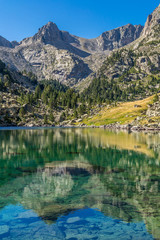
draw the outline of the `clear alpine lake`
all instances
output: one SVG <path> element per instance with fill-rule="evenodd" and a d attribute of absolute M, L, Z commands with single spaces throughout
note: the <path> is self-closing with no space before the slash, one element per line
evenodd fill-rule
<path fill-rule="evenodd" d="M 152 133 L 112 131 L 102 129 L 64 128 L 16 129 L 5 129 L 1 128 L 0 133 L 0 239 L 3 240 L 78 240 L 96 239 L 103 240 L 141 240 L 160 239 L 160 133 Z"/>

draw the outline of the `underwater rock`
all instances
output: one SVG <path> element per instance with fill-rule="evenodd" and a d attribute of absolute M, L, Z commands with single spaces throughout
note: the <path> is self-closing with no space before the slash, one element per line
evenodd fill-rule
<path fill-rule="evenodd" d="M 9 232 L 9 227 L 6 225 L 0 225 L 0 238 L 2 234 L 3 235 Z"/>
<path fill-rule="evenodd" d="M 81 220 L 80 219 L 79 217 L 72 217 L 74 218 L 69 218 L 67 221 L 67 223 L 73 223 Z"/>
<path fill-rule="evenodd" d="M 22 219 L 27 218 L 25 219 L 30 218 L 37 218 L 37 214 L 31 211 L 25 211 L 27 212 L 23 212 L 19 214 L 17 218 L 24 218 Z"/>

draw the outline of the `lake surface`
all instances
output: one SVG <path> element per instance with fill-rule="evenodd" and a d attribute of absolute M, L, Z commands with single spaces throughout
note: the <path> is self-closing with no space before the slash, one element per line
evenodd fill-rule
<path fill-rule="evenodd" d="M 141 240 L 160 239 L 160 134 L 155 134 L 115 132 L 101 129 L 80 129 L 40 129 L 0 130 L 0 239 L 5 240 L 44 240 L 62 240 L 85 240 L 89 239 L 110 240 Z"/>

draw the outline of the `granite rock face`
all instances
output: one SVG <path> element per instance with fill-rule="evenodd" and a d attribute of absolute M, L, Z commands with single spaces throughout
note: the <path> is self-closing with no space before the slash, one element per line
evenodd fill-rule
<path fill-rule="evenodd" d="M 100 52 L 107 51 L 105 50 L 111 51 L 114 49 L 120 48 L 132 42 L 138 38 L 139 38 L 140 35 L 143 29 L 143 26 L 139 25 L 135 25 L 135 26 L 131 24 L 127 24 L 127 25 L 102 33 L 98 38 L 87 40 L 89 39 L 76 38 L 79 40 L 79 44 L 82 49 L 85 49 L 90 52 Z"/>

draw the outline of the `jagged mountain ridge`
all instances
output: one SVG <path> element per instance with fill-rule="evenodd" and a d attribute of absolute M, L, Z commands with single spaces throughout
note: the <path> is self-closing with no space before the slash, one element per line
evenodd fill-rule
<path fill-rule="evenodd" d="M 39 80 L 48 79 L 55 79 L 70 86 L 73 86 L 85 79 L 94 72 L 97 67 L 101 66 L 107 54 L 115 48 L 119 48 L 130 43 L 139 37 L 143 29 L 143 27 L 139 25 L 134 26 L 130 24 L 104 33 L 97 38 L 93 39 L 85 39 L 72 35 L 67 32 L 59 30 L 55 23 L 50 22 L 44 26 L 32 37 L 22 40 L 18 45 L 16 42 L 13 49 L 13 43 L 0 47 L 0 59 L 8 65 L 8 67 L 17 71 L 31 71 L 36 74 Z"/>
<path fill-rule="evenodd" d="M 140 35 L 143 29 L 143 26 L 139 25 L 135 25 L 135 26 L 131 24 L 127 24 L 127 25 L 108 31 L 107 31 L 103 33 L 98 37 L 94 39 L 87 39 L 77 38 L 82 49 L 85 49 L 90 52 L 100 52 L 107 51 L 112 51 L 113 49 L 120 48 L 132 42 L 137 39 Z"/>
<path fill-rule="evenodd" d="M 140 35 L 144 27 L 140 25 L 136 25 L 128 24 L 124 26 L 102 33 L 99 37 L 91 39 L 87 39 L 83 38 L 73 35 L 68 32 L 59 30 L 56 24 L 52 22 L 49 22 L 41 28 L 39 30 L 33 37 L 26 38 L 19 43 L 15 41 L 11 42 L 2 37 L 0 39 L 0 46 L 12 48 L 18 45 L 29 45 L 37 43 L 37 42 L 52 45 L 58 48 L 64 48 L 64 46 L 62 46 L 62 42 L 68 44 L 72 45 L 72 46 L 80 49 L 83 51 L 91 53 L 94 52 L 102 52 L 108 50 L 113 50 L 113 49 L 122 47 L 132 42 L 137 39 Z M 68 46 L 67 45 L 66 50 Z M 58 45 L 59 42 L 59 47 Z"/>

